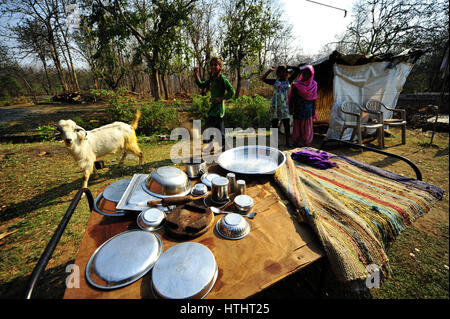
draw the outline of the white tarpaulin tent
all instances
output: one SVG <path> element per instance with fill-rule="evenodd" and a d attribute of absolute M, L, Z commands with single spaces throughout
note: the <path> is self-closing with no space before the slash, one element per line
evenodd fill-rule
<path fill-rule="evenodd" d="M 331 110 L 329 126 L 326 137 L 327 139 L 332 138 L 338 139 L 340 135 L 344 122 L 340 107 L 343 102 L 348 101 L 354 102 L 362 106 L 370 99 L 378 100 L 389 107 L 395 107 L 400 93 L 413 65 L 410 63 L 401 62 L 394 65 L 390 62 L 385 61 L 383 62 L 374 62 L 362 65 L 346 65 L 334 64 L 334 75 L 333 92 L 334 104 Z M 352 129 L 348 128 L 344 133 L 342 139 L 347 140 L 351 138 Z M 392 112 L 383 112 L 384 119 L 392 117 Z M 363 122 L 368 120 L 368 116 L 362 118 Z M 369 130 L 367 134 L 373 134 Z"/>
<path fill-rule="evenodd" d="M 330 55 L 312 63 L 315 70 L 315 79 L 318 84 L 318 98 L 316 102 L 316 110 L 318 114 L 318 120 L 314 122 L 315 128 L 323 127 L 327 129 L 326 139 L 339 138 L 343 124 L 343 117 L 339 106 L 345 101 L 355 102 L 362 106 L 370 99 L 380 100 L 388 107 L 395 108 L 400 94 L 408 76 L 415 62 L 423 55 L 424 51 L 409 49 L 398 55 L 388 54 L 373 55 L 351 54 L 343 54 L 334 50 Z M 343 140 L 348 140 L 351 136 L 352 130 L 348 128 L 343 136 Z M 392 118 L 391 112 L 384 112 L 383 117 Z M 368 134 L 375 133 L 369 131 Z M 368 120 L 368 116 L 364 120 Z"/>

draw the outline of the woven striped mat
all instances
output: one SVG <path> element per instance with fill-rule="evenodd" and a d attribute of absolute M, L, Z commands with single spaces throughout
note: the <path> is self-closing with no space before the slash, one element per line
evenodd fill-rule
<path fill-rule="evenodd" d="M 326 252 L 332 268 L 337 278 L 342 281 L 364 280 L 370 276 L 374 269 L 373 264 L 380 270 L 382 280 L 389 278 L 391 272 L 386 250 L 401 232 L 417 218 L 426 214 L 437 201 L 442 199 L 444 190 L 431 184 L 405 177 L 346 157 L 330 154 L 330 160 L 337 163 L 338 167 L 326 169 L 319 169 L 291 160 L 291 152 L 285 152 L 288 161 L 276 173 L 274 177 L 277 184 L 284 192 L 297 209 L 297 217 L 299 221 L 308 223 L 318 236 Z M 308 151 L 318 151 L 308 147 Z"/>

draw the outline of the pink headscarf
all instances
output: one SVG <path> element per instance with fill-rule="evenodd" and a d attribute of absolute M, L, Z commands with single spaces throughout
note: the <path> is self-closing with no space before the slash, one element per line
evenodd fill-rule
<path fill-rule="evenodd" d="M 298 80 L 291 85 L 293 85 L 297 88 L 299 95 L 304 99 L 309 101 L 316 100 L 317 98 L 317 83 L 314 79 L 314 69 L 312 65 L 306 65 L 305 68 L 308 68 L 311 72 L 311 77 L 307 80 L 302 82 L 302 78 L 303 74 L 300 74 L 300 76 Z M 289 98 L 290 100 L 292 93 L 292 89 L 289 94 Z"/>

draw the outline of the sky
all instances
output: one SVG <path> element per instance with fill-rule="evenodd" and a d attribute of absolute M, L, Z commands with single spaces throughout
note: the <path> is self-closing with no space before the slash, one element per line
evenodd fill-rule
<path fill-rule="evenodd" d="M 352 5 L 356 0 L 313 0 L 316 2 L 347 10 L 347 14 L 344 18 L 344 11 L 309 2 L 305 0 L 279 0 L 284 11 L 286 20 L 293 25 L 293 31 L 298 40 L 301 41 L 300 45 L 305 55 L 314 55 L 318 54 L 322 46 L 330 42 L 335 41 L 335 35 L 344 32 L 351 20 L 352 10 Z"/>

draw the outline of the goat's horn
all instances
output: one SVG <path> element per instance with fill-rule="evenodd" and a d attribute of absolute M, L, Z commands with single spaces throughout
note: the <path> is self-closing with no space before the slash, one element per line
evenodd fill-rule
<path fill-rule="evenodd" d="M 52 137 L 57 136 L 55 135 L 59 135 L 63 132 L 62 131 L 61 127 L 57 126 L 56 126 L 53 131 Z"/>
<path fill-rule="evenodd" d="M 76 129 L 86 131 L 85 129 L 77 125 L 76 128 Z"/>

